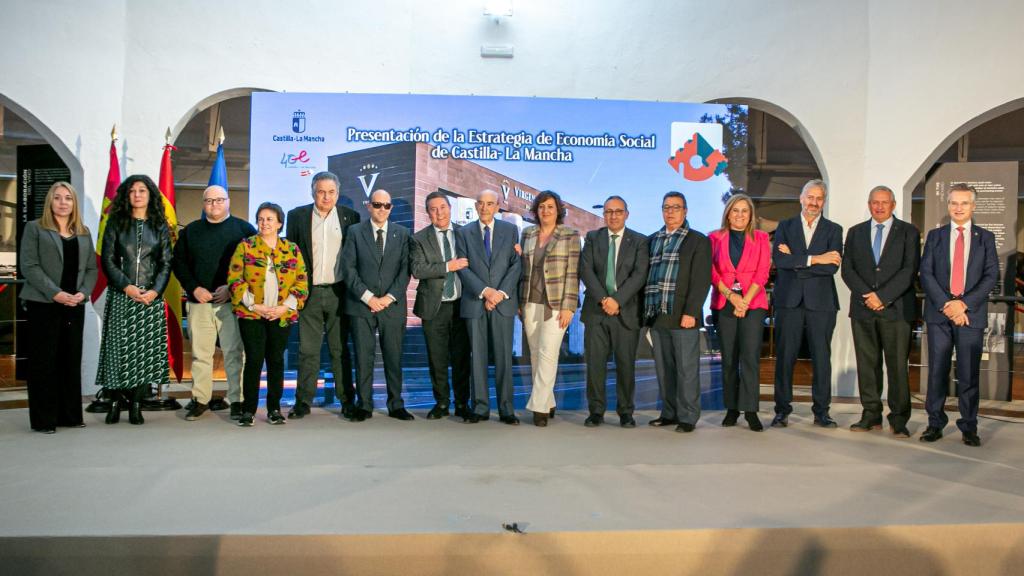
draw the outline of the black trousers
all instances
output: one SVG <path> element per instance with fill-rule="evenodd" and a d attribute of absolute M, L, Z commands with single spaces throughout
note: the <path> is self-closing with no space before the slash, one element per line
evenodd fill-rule
<path fill-rule="evenodd" d="M 29 349 L 28 362 L 28 393 L 30 424 L 32 429 L 46 429 L 61 426 L 76 426 L 83 423 L 81 380 L 82 350 L 82 339 L 84 320 L 84 306 L 70 307 L 55 303 L 27 302 L 29 320 L 27 324 Z"/>
<path fill-rule="evenodd" d="M 238 324 L 245 354 L 242 382 L 243 390 L 243 413 L 256 414 L 259 398 L 260 378 L 265 362 L 267 371 L 267 391 L 266 408 L 268 412 L 280 409 L 280 402 L 283 391 L 284 363 L 284 354 L 291 326 L 281 326 L 279 320 L 272 321 L 260 319 L 239 319 Z"/>
<path fill-rule="evenodd" d="M 352 316 L 351 322 L 356 364 L 356 386 L 359 400 L 358 407 L 368 411 L 373 411 L 373 389 L 375 354 L 378 334 L 387 390 L 387 406 L 389 413 L 404 408 L 404 401 L 402 397 L 403 378 L 401 366 L 403 341 L 406 329 L 406 319 L 404 304 L 399 317 L 388 317 L 376 315 L 370 317 Z"/>
<path fill-rule="evenodd" d="M 802 338 L 806 334 L 813 367 L 812 396 L 812 412 L 818 418 L 828 415 L 831 399 L 831 341 L 836 321 L 836 311 L 825 311 L 807 310 L 803 308 L 776 308 L 777 357 L 775 375 L 775 413 L 787 415 L 792 412 L 792 377 Z"/>
<path fill-rule="evenodd" d="M 343 312 L 344 302 L 337 297 L 332 286 L 311 286 L 308 298 L 299 317 L 299 366 L 296 390 L 296 404 L 311 405 L 316 393 L 321 366 L 322 349 L 326 333 L 326 343 L 335 380 L 335 393 L 344 404 L 355 403 L 355 393 L 352 374 L 353 365 L 348 344 L 351 329 L 349 317 Z M 325 393 L 325 401 L 329 403 L 332 399 Z"/>
<path fill-rule="evenodd" d="M 450 402 L 449 371 L 451 366 L 451 388 L 456 406 L 468 407 L 470 399 L 470 349 L 468 331 L 465 320 L 460 316 L 460 304 L 457 300 L 450 302 L 441 302 L 438 312 L 433 318 L 422 320 L 423 332 L 426 344 L 430 375 L 435 403 L 443 407 L 448 407 Z"/>
<path fill-rule="evenodd" d="M 632 415 L 635 408 L 635 364 L 640 331 L 626 328 L 618 318 L 605 316 L 592 319 L 585 324 L 584 345 L 587 374 L 586 378 L 588 407 L 590 414 L 603 415 L 607 408 L 607 363 L 610 356 L 614 356 L 616 375 L 616 412 L 620 415 Z"/>
<path fill-rule="evenodd" d="M 744 318 L 737 318 L 734 314 L 735 309 L 731 303 L 726 302 L 725 306 L 715 314 L 721 345 L 721 351 L 724 405 L 727 409 L 748 412 L 758 412 L 760 397 L 759 364 L 764 331 L 764 319 L 768 310 L 760 309 L 748 310 Z"/>
<path fill-rule="evenodd" d="M 877 317 L 869 319 L 851 319 L 852 331 L 856 358 L 859 392 L 863 410 L 863 417 L 874 422 L 881 422 L 883 409 L 881 398 L 883 386 L 882 370 L 883 358 L 888 378 L 888 403 L 890 411 L 888 419 L 892 427 L 905 426 L 910 417 L 911 407 L 908 374 L 911 333 L 911 324 L 904 320 L 893 320 Z"/>
<path fill-rule="evenodd" d="M 955 348 L 957 361 L 955 371 L 960 418 L 956 422 L 957 427 L 963 432 L 977 433 L 977 416 L 979 401 L 980 362 L 983 349 L 983 329 L 966 326 L 957 328 L 949 320 L 939 323 L 927 322 L 927 339 L 929 368 L 926 407 L 929 419 L 929 426 L 941 429 L 949 422 L 944 407 L 949 387 L 949 378 L 953 349 Z"/>

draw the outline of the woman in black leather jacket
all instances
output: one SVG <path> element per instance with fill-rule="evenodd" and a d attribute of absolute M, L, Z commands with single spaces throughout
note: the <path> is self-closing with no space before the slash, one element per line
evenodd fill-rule
<path fill-rule="evenodd" d="M 125 179 L 118 188 L 102 238 L 101 263 L 108 280 L 108 287 L 96 384 L 111 392 L 111 407 L 105 422 L 111 425 L 119 421 L 121 395 L 130 400 L 129 420 L 133 424 L 142 424 L 141 399 L 150 386 L 169 383 L 166 319 L 162 294 L 168 283 L 171 271 L 171 235 L 165 215 L 161 194 L 155 183 L 145 175 L 133 175 Z"/>

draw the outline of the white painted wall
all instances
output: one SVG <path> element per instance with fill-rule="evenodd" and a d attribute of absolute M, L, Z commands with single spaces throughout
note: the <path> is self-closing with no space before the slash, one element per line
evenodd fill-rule
<path fill-rule="evenodd" d="M 1012 1 L 804 0 L 708 2 L 704 0 L 515 0 L 513 17 L 497 24 L 482 15 L 483 0 L 345 2 L 314 0 L 296 4 L 273 1 L 42 0 L 34 3 L 0 2 L 0 17 L 7 25 L 0 62 L 0 101 L 27 119 L 72 161 L 90 226 L 96 223 L 105 174 L 109 126 L 120 125 L 124 171 L 156 174 L 165 129 L 180 130 L 198 109 L 246 89 L 515 95 L 689 101 L 735 98 L 755 103 L 790 122 L 805 136 L 831 187 L 829 215 L 846 227 L 866 218 L 865 191 L 876 182 L 909 189 L 942 148 L 993 109 L 1024 97 L 1024 75 L 1015 60 L 1021 53 L 1020 27 L 1024 6 Z M 856 395 L 853 354 L 846 319 L 836 329 L 834 364 L 837 393 Z M 481 43 L 513 43 L 516 57 L 508 61 L 479 58 Z M 95 366 L 86 366 L 83 373 L 91 382 Z"/>

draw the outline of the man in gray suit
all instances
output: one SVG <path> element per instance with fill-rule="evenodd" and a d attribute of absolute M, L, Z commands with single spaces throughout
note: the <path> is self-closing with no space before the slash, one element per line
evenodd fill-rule
<path fill-rule="evenodd" d="M 515 316 L 518 310 L 518 286 L 522 266 L 518 249 L 518 230 L 515 225 L 493 218 L 498 211 L 499 194 L 489 189 L 480 193 L 476 205 L 478 220 L 461 227 L 456 236 L 456 257 L 468 259 L 468 267 L 458 270 L 465 296 L 461 300 L 461 314 L 467 321 L 472 353 L 471 375 L 473 404 L 470 412 L 463 417 L 466 422 L 473 423 L 489 419 L 489 398 L 487 380 L 489 349 L 493 349 L 495 368 L 495 386 L 501 423 L 518 426 L 519 421 L 514 412 L 512 373 L 512 340 Z"/>
<path fill-rule="evenodd" d="M 635 363 L 640 331 L 640 295 L 645 286 L 648 271 L 649 255 L 647 237 L 625 227 L 629 215 L 627 203 L 619 196 L 611 196 L 604 203 L 604 218 L 606 226 L 588 233 L 580 258 L 580 276 L 586 288 L 586 294 L 581 313 L 581 321 L 585 324 L 584 345 L 587 370 L 587 397 L 590 414 L 584 423 L 588 428 L 603 424 L 606 405 L 606 381 L 608 356 L 615 353 L 617 410 L 622 427 L 632 428 L 636 425 L 633 417 L 635 384 Z"/>
<path fill-rule="evenodd" d="M 456 416 L 465 418 L 469 410 L 470 348 L 466 323 L 459 312 L 462 287 L 457 272 L 468 265 L 467 258 L 455 258 L 455 231 L 459 228 L 451 223 L 450 201 L 443 192 L 435 191 L 426 196 L 425 207 L 432 224 L 416 233 L 410 246 L 411 272 L 419 281 L 413 312 L 422 319 L 422 323 L 435 404 L 426 419 L 435 420 L 449 415 L 449 365 L 452 371 L 451 388 L 454 393 Z"/>
<path fill-rule="evenodd" d="M 375 190 L 370 196 L 369 209 L 370 219 L 349 228 L 349 239 L 342 250 L 342 276 L 347 287 L 345 309 L 351 318 L 355 357 L 355 372 L 359 403 L 350 420 L 358 422 L 372 417 L 375 346 L 378 335 L 383 360 L 387 391 L 387 406 L 390 417 L 402 420 L 414 420 L 413 416 L 403 407 L 401 357 L 407 317 L 406 291 L 409 281 L 409 251 L 410 235 L 408 229 L 388 221 L 392 206 L 390 194 L 384 190 Z"/>

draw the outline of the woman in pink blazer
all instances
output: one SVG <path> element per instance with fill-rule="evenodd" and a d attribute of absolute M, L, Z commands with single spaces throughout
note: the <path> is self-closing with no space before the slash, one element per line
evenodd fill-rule
<path fill-rule="evenodd" d="M 770 267 L 770 241 L 767 233 L 754 229 L 755 211 L 751 198 L 743 193 L 730 196 L 724 210 L 721 229 L 709 234 L 712 248 L 712 294 L 711 307 L 720 338 L 723 376 L 723 392 L 727 413 L 722 423 L 726 427 L 736 425 L 741 409 L 745 414 L 745 418 L 751 431 L 763 431 L 763 426 L 758 417 L 760 387 L 759 380 L 759 363 L 764 323 L 768 305 L 764 287 L 768 279 Z"/>

